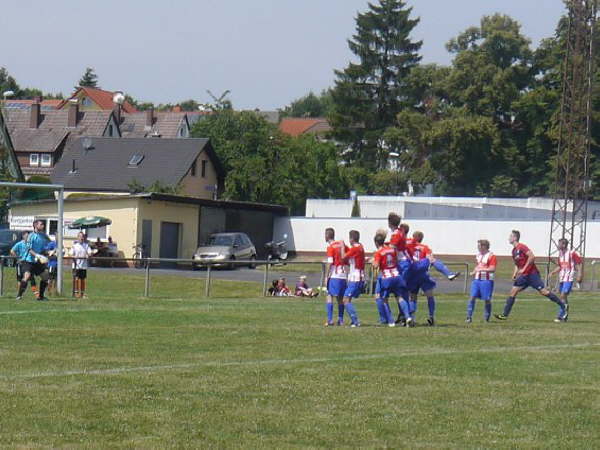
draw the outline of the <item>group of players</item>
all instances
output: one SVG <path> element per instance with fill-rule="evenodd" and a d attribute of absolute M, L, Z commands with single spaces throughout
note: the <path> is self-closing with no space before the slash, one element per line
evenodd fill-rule
<path fill-rule="evenodd" d="M 46 292 L 47 287 L 50 292 L 55 288 L 57 267 L 57 250 L 56 243 L 45 232 L 45 222 L 37 219 L 33 224 L 33 232 L 23 231 L 21 240 L 14 245 L 11 250 L 11 255 L 16 258 L 17 292 L 16 300 L 21 300 L 30 283 L 37 301 L 47 301 Z M 83 232 L 79 232 L 78 236 L 69 253 L 73 258 L 74 297 L 85 297 L 88 259 L 93 253 Z M 36 286 L 35 276 L 40 278 L 39 290 Z"/>
<path fill-rule="evenodd" d="M 379 230 L 374 237 L 376 250 L 371 261 L 374 269 L 375 284 L 374 288 L 376 304 L 380 323 L 389 327 L 400 326 L 414 327 L 416 323 L 417 301 L 419 293 L 423 292 L 427 298 L 428 314 L 427 325 L 435 326 L 436 303 L 434 292 L 436 283 L 430 274 L 431 266 L 452 281 L 461 274 L 450 271 L 441 260 L 435 258 L 430 248 L 423 243 L 424 235 L 420 230 L 413 233 L 412 238 L 408 238 L 409 226 L 402 223 L 399 215 L 391 212 L 388 217 L 389 239 L 387 230 Z M 324 233 L 327 244 L 327 272 L 326 326 L 343 325 L 345 312 L 350 316 L 350 327 L 360 327 L 360 321 L 352 300 L 358 298 L 365 289 L 365 268 L 367 260 L 359 232 L 354 230 L 349 232 L 349 247 L 341 240 L 336 240 L 334 228 L 327 228 Z M 569 250 L 569 241 L 561 239 L 558 246 L 559 255 L 556 268 L 550 275 L 559 274 L 560 297 L 553 293 L 545 284 L 535 263 L 535 256 L 527 246 L 520 242 L 520 232 L 514 229 L 509 236 L 515 268 L 513 274 L 514 283 L 508 296 L 502 313 L 494 315 L 498 320 L 508 320 L 517 296 L 522 291 L 530 287 L 557 304 L 559 310 L 554 322 L 567 322 L 569 313 L 568 296 L 572 289 L 575 278 L 579 284 L 582 280 L 582 259 L 576 252 Z M 492 314 L 492 301 L 497 258 L 490 250 L 490 243 L 486 240 L 479 240 L 477 244 L 476 265 L 472 273 L 471 294 L 467 306 L 466 322 L 471 324 L 477 299 L 484 301 L 484 321 L 490 321 Z M 398 317 L 394 318 L 389 303 L 390 296 L 395 296 L 398 307 Z M 334 322 L 334 300 L 338 302 L 338 319 Z"/>

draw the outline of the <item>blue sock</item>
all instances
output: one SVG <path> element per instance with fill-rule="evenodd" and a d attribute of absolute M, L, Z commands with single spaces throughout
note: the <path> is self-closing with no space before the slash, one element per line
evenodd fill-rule
<path fill-rule="evenodd" d="M 409 306 L 409 311 L 412 317 L 416 312 L 417 310 L 417 301 L 415 300 L 411 300 L 408 302 Z"/>
<path fill-rule="evenodd" d="M 487 322 L 490 319 L 492 311 L 492 305 L 491 301 L 486 301 L 485 304 L 485 311 L 484 318 Z"/>
<path fill-rule="evenodd" d="M 410 316 L 409 305 L 407 301 L 403 299 L 402 299 L 399 304 L 402 312 L 405 318 L 409 318 Z"/>
<path fill-rule="evenodd" d="M 468 318 L 472 318 L 475 309 L 476 303 L 476 299 L 472 298 L 473 299 L 470 299 L 467 305 L 467 316 Z"/>
<path fill-rule="evenodd" d="M 550 300 L 557 304 L 559 307 L 559 316 L 562 317 L 565 313 L 565 305 L 559 297 L 554 294 L 555 293 L 550 292 L 546 297 Z"/>
<path fill-rule="evenodd" d="M 510 313 L 512 309 L 515 302 L 515 297 L 508 297 L 506 301 L 506 302 L 503 313 L 504 316 L 508 316 Z"/>
<path fill-rule="evenodd" d="M 429 315 L 432 319 L 435 315 L 436 307 L 435 297 L 433 296 L 427 298 L 429 313 Z"/>
<path fill-rule="evenodd" d="M 453 274 L 453 272 L 448 269 L 441 260 L 436 260 L 433 264 L 437 271 L 441 273 L 447 277 Z"/>
<path fill-rule="evenodd" d="M 358 319 L 356 311 L 354 305 L 350 302 L 346 304 L 346 310 L 348 313 L 351 319 L 351 323 L 355 324 L 358 323 Z"/>
<path fill-rule="evenodd" d="M 343 303 L 339 303 L 338 306 L 338 320 L 341 322 L 343 322 L 345 309 L 345 305 Z"/>
<path fill-rule="evenodd" d="M 327 320 L 329 324 L 330 323 L 333 321 L 333 303 L 326 303 Z"/>
<path fill-rule="evenodd" d="M 386 316 L 386 321 L 388 324 L 393 323 L 395 322 L 393 318 L 389 304 L 384 302 L 385 303 L 383 303 Z"/>
<path fill-rule="evenodd" d="M 383 299 L 379 298 L 376 301 L 377 308 L 378 310 L 380 323 L 383 324 L 387 322 L 387 318 L 384 306 L 384 302 Z"/>

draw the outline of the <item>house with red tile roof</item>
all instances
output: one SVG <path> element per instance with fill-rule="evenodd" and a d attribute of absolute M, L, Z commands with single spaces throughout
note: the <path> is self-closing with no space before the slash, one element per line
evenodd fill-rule
<path fill-rule="evenodd" d="M 91 87 L 79 87 L 70 97 L 62 101 L 57 107 L 57 109 L 63 109 L 67 107 L 71 100 L 77 100 L 80 106 L 80 110 L 84 111 L 89 110 L 113 110 L 115 106 L 113 99 L 115 94 L 119 91 L 113 92 Z M 125 100 L 121 106 L 122 113 L 134 113 L 138 110 Z"/>
<path fill-rule="evenodd" d="M 326 119 L 322 118 L 283 118 L 279 125 L 280 132 L 296 137 L 304 134 L 323 135 L 331 131 L 331 127 Z"/>

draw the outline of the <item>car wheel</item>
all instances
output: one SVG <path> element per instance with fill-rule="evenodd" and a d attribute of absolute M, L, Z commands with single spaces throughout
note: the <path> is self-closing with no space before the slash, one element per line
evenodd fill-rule
<path fill-rule="evenodd" d="M 249 264 L 249 268 L 252 269 L 256 269 L 257 266 L 256 265 L 254 262 L 255 260 L 256 262 L 256 255 L 252 255 L 250 258 L 251 261 L 254 261 L 251 263 Z"/>

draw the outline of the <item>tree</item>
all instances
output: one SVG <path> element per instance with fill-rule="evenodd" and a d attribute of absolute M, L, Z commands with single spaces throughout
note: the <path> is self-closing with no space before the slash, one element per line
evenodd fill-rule
<path fill-rule="evenodd" d="M 346 155 L 349 162 L 355 162 L 373 169 L 382 168 L 386 165 L 388 151 L 385 147 L 382 137 L 386 129 L 395 124 L 396 116 L 407 104 L 406 79 L 412 69 L 417 65 L 421 58 L 418 54 L 423 42 L 411 41 L 410 34 L 420 19 L 410 19 L 412 8 L 407 8 L 403 0 L 380 0 L 377 4 L 369 4 L 369 10 L 364 13 L 359 13 L 356 19 L 356 33 L 348 42 L 350 49 L 358 59 L 358 63 L 351 63 L 343 70 L 335 72 L 337 78 L 332 92 L 333 108 L 330 118 L 335 138 L 347 145 L 349 150 Z"/>
<path fill-rule="evenodd" d="M 281 113 L 281 117 L 321 118 L 322 117 L 327 117 L 331 111 L 332 105 L 332 98 L 330 90 L 323 90 L 320 95 L 316 95 L 312 92 L 298 99 L 293 101 L 290 105 L 285 107 Z"/>
<path fill-rule="evenodd" d="M 98 77 L 92 67 L 87 67 L 84 74 L 79 81 L 77 87 L 87 87 L 98 88 Z"/>
<path fill-rule="evenodd" d="M 19 98 L 21 91 L 21 89 L 15 79 L 8 72 L 6 68 L 0 66 L 0 95 L 7 91 L 13 91 L 15 97 Z"/>

